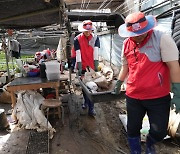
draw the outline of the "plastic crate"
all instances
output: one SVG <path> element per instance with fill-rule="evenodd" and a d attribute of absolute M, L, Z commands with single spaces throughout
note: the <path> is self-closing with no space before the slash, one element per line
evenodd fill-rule
<path fill-rule="evenodd" d="M 60 79 L 60 71 L 58 72 L 52 71 L 54 72 L 50 71 L 47 71 L 46 69 L 46 76 L 48 80 L 56 80 Z"/>
<path fill-rule="evenodd" d="M 60 71 L 60 63 L 57 61 L 54 60 L 52 61 L 45 62 L 45 66 L 47 71 L 53 71 L 51 70 L 56 71 Z"/>

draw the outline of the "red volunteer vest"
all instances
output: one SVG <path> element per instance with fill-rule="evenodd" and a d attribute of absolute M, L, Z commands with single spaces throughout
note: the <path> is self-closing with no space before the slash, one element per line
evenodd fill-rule
<path fill-rule="evenodd" d="M 82 34 L 78 36 L 78 40 L 80 47 L 81 54 L 82 64 L 82 70 L 85 70 L 87 66 L 90 66 L 93 70 L 94 68 L 94 48 L 88 43 L 92 40 L 90 39 L 93 39 L 93 36 L 91 35 L 87 37 L 82 33 Z"/>
<path fill-rule="evenodd" d="M 152 99 L 162 97 L 168 95 L 170 90 L 170 79 L 169 70 L 167 66 L 164 62 L 162 62 L 160 55 L 160 40 L 161 36 L 155 35 L 153 31 L 149 31 L 148 35 L 144 41 L 139 45 L 133 42 L 132 38 L 128 38 L 124 43 L 124 54 L 127 59 L 128 64 L 129 72 L 127 83 L 126 95 L 133 98 L 138 99 Z M 156 60 L 158 58 L 161 60 Z"/>

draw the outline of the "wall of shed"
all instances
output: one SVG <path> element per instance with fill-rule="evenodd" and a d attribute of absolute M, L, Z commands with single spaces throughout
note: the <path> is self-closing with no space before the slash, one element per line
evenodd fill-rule
<path fill-rule="evenodd" d="M 108 61 L 117 66 L 120 66 L 121 64 L 120 55 L 121 57 L 122 44 L 124 39 L 122 38 L 117 34 L 104 34 L 99 36 L 101 45 L 100 46 L 99 55 L 104 59 Z"/>
<path fill-rule="evenodd" d="M 60 36 L 53 37 L 49 36 L 50 37 L 40 37 L 24 38 L 17 38 L 17 39 L 21 45 L 21 53 L 24 54 L 33 54 L 38 51 L 41 51 L 48 48 L 51 50 L 54 49 L 56 50 L 57 48 Z"/>

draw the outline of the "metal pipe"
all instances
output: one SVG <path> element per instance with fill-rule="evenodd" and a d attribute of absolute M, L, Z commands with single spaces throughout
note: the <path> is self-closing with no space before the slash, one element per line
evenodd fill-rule
<path fill-rule="evenodd" d="M 8 54 L 8 49 L 6 43 L 5 36 L 3 36 L 2 39 L 2 48 L 4 49 L 6 61 L 6 64 L 8 76 L 8 82 L 10 82 L 11 78 L 9 69 L 8 60 L 9 62 L 8 58 L 9 60 L 8 56 L 7 52 Z"/>

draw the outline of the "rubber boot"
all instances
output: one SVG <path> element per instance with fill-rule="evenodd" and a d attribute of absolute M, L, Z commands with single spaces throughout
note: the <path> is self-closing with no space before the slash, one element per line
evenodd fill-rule
<path fill-rule="evenodd" d="M 141 148 L 140 137 L 139 136 L 137 137 L 128 137 L 128 141 L 131 153 L 132 154 L 141 154 Z"/>
<path fill-rule="evenodd" d="M 151 136 L 147 135 L 146 142 L 146 154 L 156 154 L 154 145 L 156 142 Z"/>

